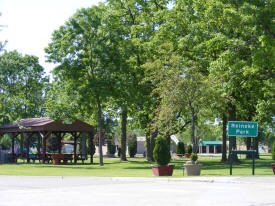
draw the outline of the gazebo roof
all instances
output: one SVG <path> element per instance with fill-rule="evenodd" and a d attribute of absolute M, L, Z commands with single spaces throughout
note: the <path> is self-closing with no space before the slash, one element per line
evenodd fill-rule
<path fill-rule="evenodd" d="M 218 146 L 223 144 L 219 141 L 201 141 L 203 142 L 198 145 L 201 146 Z"/>
<path fill-rule="evenodd" d="M 57 132 L 92 132 L 93 130 L 93 126 L 79 120 L 77 120 L 70 124 L 67 124 L 61 121 L 55 121 L 47 117 L 42 117 L 44 118 L 34 118 L 22 119 L 16 123 L 10 123 L 6 125 L 2 126 L 0 126 L 0 134 L 10 133 L 27 132 L 42 132 L 46 131 Z"/>

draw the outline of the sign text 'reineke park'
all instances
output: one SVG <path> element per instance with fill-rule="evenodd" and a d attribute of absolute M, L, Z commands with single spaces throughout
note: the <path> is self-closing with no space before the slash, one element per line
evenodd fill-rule
<path fill-rule="evenodd" d="M 228 136 L 239 136 L 252 137 L 256 137 L 258 134 L 258 123 L 256 122 L 237 121 L 229 121 L 228 124 Z"/>

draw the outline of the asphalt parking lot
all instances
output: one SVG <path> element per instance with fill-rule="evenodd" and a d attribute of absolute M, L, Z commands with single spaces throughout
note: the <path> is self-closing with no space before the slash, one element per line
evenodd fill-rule
<path fill-rule="evenodd" d="M 13 176 L 0 176 L 0 206 L 60 206 L 76 205 L 81 206 L 92 205 L 99 206 L 104 205 L 121 206 L 174 205 L 212 205 L 243 205 L 258 206 L 256 205 L 270 206 L 275 205 L 275 179 L 273 176 L 265 177 L 214 177 L 181 178 L 144 178 L 88 177 L 45 177 Z"/>

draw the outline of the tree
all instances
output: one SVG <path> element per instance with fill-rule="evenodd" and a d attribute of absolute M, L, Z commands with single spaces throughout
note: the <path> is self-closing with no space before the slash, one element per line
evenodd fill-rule
<path fill-rule="evenodd" d="M 170 152 L 170 148 L 168 147 L 167 140 L 165 137 L 161 136 L 160 135 L 157 139 L 156 137 L 156 145 L 154 149 L 153 154 L 154 158 L 159 165 L 166 165 L 170 162 L 171 158 Z"/>
<path fill-rule="evenodd" d="M 137 151 L 137 135 L 133 132 L 129 132 L 127 138 L 128 148 L 128 152 L 130 156 L 130 157 L 134 157 L 136 155 Z"/>
<path fill-rule="evenodd" d="M 184 156 L 185 152 L 185 147 L 184 142 L 180 142 L 182 141 L 178 142 L 176 149 L 176 154 L 180 157 Z"/>
<path fill-rule="evenodd" d="M 103 165 L 102 143 L 102 114 L 106 103 L 113 93 L 116 82 L 115 75 L 113 75 L 119 67 L 117 66 L 116 61 L 119 57 L 119 53 L 116 48 L 116 41 L 112 39 L 117 37 L 115 33 L 109 33 L 104 17 L 105 7 L 102 5 L 80 10 L 75 14 L 62 26 L 52 34 L 52 41 L 45 50 L 48 55 L 48 61 L 60 64 L 53 70 L 57 81 L 65 86 L 68 96 L 77 98 L 70 98 L 71 102 L 66 102 L 66 104 L 75 104 L 80 110 L 84 110 L 88 116 L 97 116 L 97 129 L 99 132 L 99 143 L 100 165 Z M 70 115 L 75 118 L 75 112 Z M 59 99 L 57 103 L 61 103 Z"/>
<path fill-rule="evenodd" d="M 197 152 L 197 147 L 198 141 L 195 137 L 195 128 L 200 109 L 204 107 L 206 102 L 204 98 L 208 92 L 207 91 L 207 85 L 202 74 L 196 71 L 196 66 L 189 65 L 184 63 L 184 59 L 177 55 L 171 54 L 170 58 L 164 57 L 170 54 L 166 51 L 163 57 L 164 61 L 160 60 L 155 61 L 153 68 L 158 67 L 162 69 L 158 73 L 157 78 L 162 78 L 158 85 L 157 90 L 160 96 L 160 105 L 158 113 L 157 122 L 158 128 L 162 128 L 170 134 L 176 133 L 190 123 L 192 124 L 191 134 L 191 138 L 194 152 Z M 179 126 L 176 130 L 175 125 Z"/>
<path fill-rule="evenodd" d="M 43 67 L 39 65 L 37 57 L 29 55 L 22 56 L 21 54 L 16 51 L 9 52 L 5 51 L 0 57 L 0 120 L 1 124 L 12 122 L 14 122 L 23 118 L 27 118 L 40 117 L 45 115 L 44 104 L 44 99 L 45 93 L 47 86 L 48 81 L 48 77 L 44 77 L 44 72 Z"/>
<path fill-rule="evenodd" d="M 132 0 L 128 1 L 122 0 L 117 1 L 111 0 L 107 0 L 108 11 L 108 15 L 110 15 L 111 19 L 115 19 L 115 30 L 119 31 L 122 38 L 120 42 L 120 51 L 124 67 L 122 72 L 118 78 L 124 83 L 119 88 L 115 100 L 111 103 L 116 105 L 116 107 L 120 108 L 121 114 L 122 133 L 121 140 L 121 160 L 126 161 L 126 134 L 127 116 L 132 115 L 136 119 L 140 119 L 140 124 L 142 128 L 147 130 L 147 137 L 150 136 L 150 129 L 147 128 L 151 119 L 149 116 L 150 112 L 148 104 L 152 103 L 151 96 L 150 98 L 151 84 L 144 80 L 145 75 L 144 68 L 141 67 L 145 62 L 147 58 L 146 49 L 146 42 L 149 42 L 151 37 L 155 30 L 156 22 L 152 21 L 155 13 L 162 9 L 166 8 L 167 1 L 158 1 Z"/>
<path fill-rule="evenodd" d="M 258 102 L 268 101 L 265 97 L 269 96 L 271 89 L 270 85 L 274 71 L 268 68 L 274 67 L 274 51 L 274 38 L 272 38 L 273 33 L 269 30 L 271 19 L 270 10 L 274 5 L 274 1 L 248 1 L 240 2 L 230 1 L 226 2 L 220 1 L 215 1 L 205 5 L 200 5 L 200 9 L 201 16 L 204 20 L 201 25 L 202 31 L 208 35 L 200 45 L 201 49 L 205 48 L 205 54 L 211 61 L 209 69 L 211 75 L 213 75 L 221 94 L 227 101 L 227 105 L 229 113 L 229 120 L 256 120 L 258 115 L 256 110 Z M 233 142 L 233 147 L 236 147 L 236 141 L 234 137 Z M 269 45 L 264 47 L 268 41 Z M 234 159 L 237 160 L 237 155 Z"/>

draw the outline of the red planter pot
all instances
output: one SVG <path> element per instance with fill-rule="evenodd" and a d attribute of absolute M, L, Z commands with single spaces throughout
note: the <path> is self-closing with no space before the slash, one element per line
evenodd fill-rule
<path fill-rule="evenodd" d="M 275 174 L 275 163 L 273 163 L 271 165 L 273 170 L 274 176 Z"/>
<path fill-rule="evenodd" d="M 174 167 L 174 165 L 152 165 L 152 170 L 154 175 L 157 176 L 172 176 Z"/>
<path fill-rule="evenodd" d="M 191 154 L 187 153 L 185 155 L 186 158 L 190 158 Z"/>

